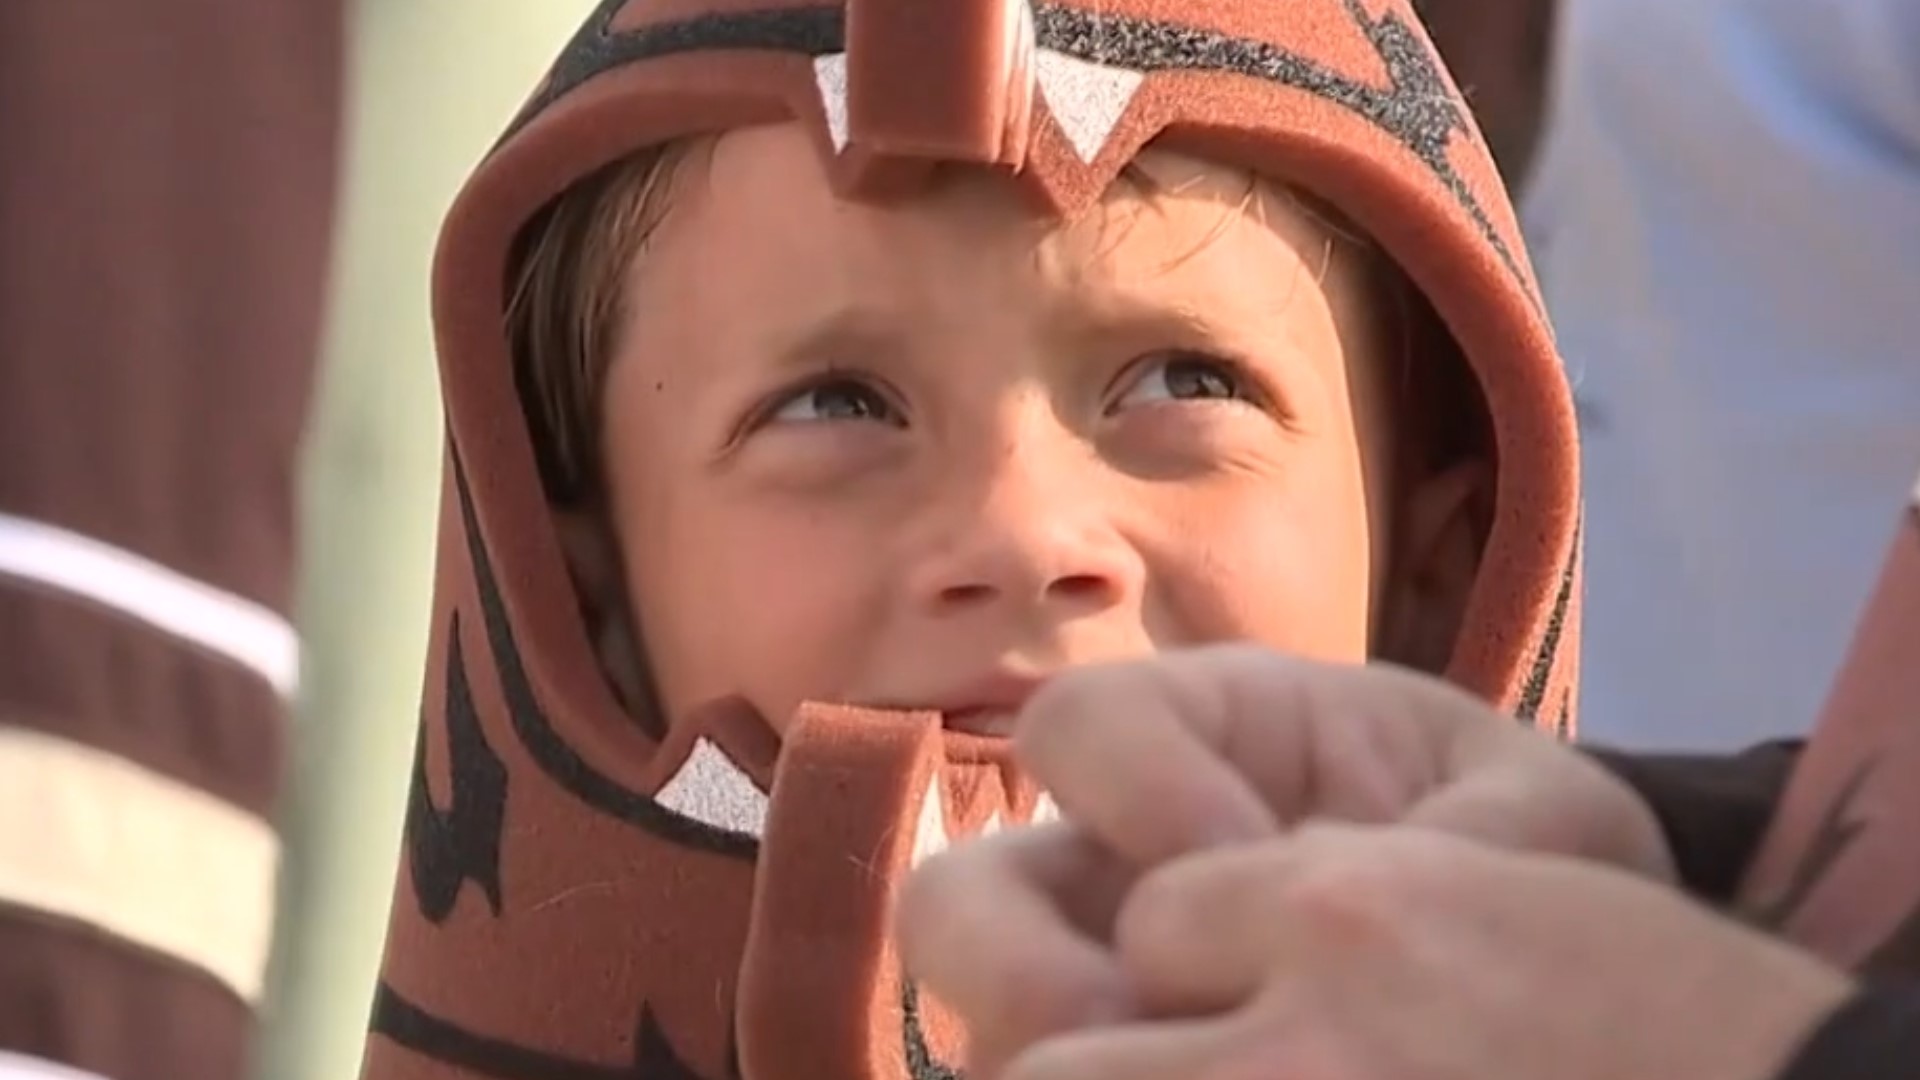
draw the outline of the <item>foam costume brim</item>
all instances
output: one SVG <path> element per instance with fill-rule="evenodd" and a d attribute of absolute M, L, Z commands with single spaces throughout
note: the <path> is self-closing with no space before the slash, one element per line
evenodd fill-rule
<path fill-rule="evenodd" d="M 781 740 L 750 710 L 721 705 L 654 738 L 614 701 L 590 650 L 550 521 L 502 327 L 510 254 L 519 231 L 556 195 L 603 165 L 678 137 L 795 119 L 808 129 L 846 199 L 905 197 L 943 160 L 1000 166 L 1032 195 L 1036 214 L 1072 215 L 1092 203 L 1149 140 L 1279 177 L 1326 200 L 1368 233 L 1425 293 L 1467 356 L 1491 416 L 1497 472 L 1493 521 L 1449 677 L 1540 725 L 1571 729 L 1579 596 L 1576 454 L 1571 405 L 1504 192 L 1465 108 L 1404 2 L 1296 0 L 1283 4 L 1132 0 L 1027 5 L 1024 1 L 608 0 L 590 19 L 452 208 L 436 266 L 433 296 L 450 431 L 434 633 L 407 838 L 364 1076 L 376 1080 L 680 1077 L 829 1080 L 951 1076 L 961 1043 L 948 1017 L 904 979 L 888 933 L 892 893 L 915 860 L 948 838 L 1035 815 L 1043 801 L 993 749 L 951 740 L 934 716 L 871 716 L 827 705 L 806 709 Z"/>

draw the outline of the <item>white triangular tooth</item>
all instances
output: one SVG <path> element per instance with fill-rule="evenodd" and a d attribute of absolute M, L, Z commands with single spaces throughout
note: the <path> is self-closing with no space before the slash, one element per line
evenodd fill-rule
<path fill-rule="evenodd" d="M 1006 827 L 1006 822 L 999 811 L 995 809 L 984 822 L 980 831 L 980 836 L 990 836 L 1000 832 Z"/>
<path fill-rule="evenodd" d="M 1036 34 L 1032 6 L 1027 0 L 1013 0 L 1011 16 L 1006 22 L 1006 34 L 1003 43 L 1005 69 L 1016 79 L 1025 79 L 1026 85 L 1018 88 L 1026 93 L 1027 99 L 1018 105 L 1022 108 L 1028 107 L 1038 79 L 1037 68 L 1034 59 L 1036 44 Z"/>
<path fill-rule="evenodd" d="M 1031 3 L 1016 1 L 1006 25 L 1006 35 L 1003 44 L 1005 51 L 1004 60 L 1009 71 L 1018 71 L 1026 58 L 1033 50 L 1036 35 Z"/>
<path fill-rule="evenodd" d="M 910 857 L 911 865 L 916 866 L 949 848 L 949 841 L 944 804 L 938 780 L 928 785 L 916 820 L 912 851 Z"/>
<path fill-rule="evenodd" d="M 1085 61 L 1053 50 L 1041 49 L 1036 54 L 1036 78 L 1049 110 L 1083 162 L 1090 162 L 1098 156 L 1144 80 L 1142 72 Z"/>
<path fill-rule="evenodd" d="M 836 152 L 844 151 L 849 137 L 848 102 L 848 69 L 847 54 L 842 52 L 817 56 L 813 62 L 814 76 L 822 104 L 828 130 Z"/>
<path fill-rule="evenodd" d="M 1037 797 L 1032 810 L 1030 818 L 1031 823 L 1036 825 L 1052 823 L 1061 820 L 1062 816 L 1060 808 L 1050 793 L 1042 792 Z"/>
<path fill-rule="evenodd" d="M 661 787 L 654 801 L 667 810 L 715 829 L 758 838 L 763 836 L 769 801 L 768 797 L 737 764 L 709 740 L 699 739 L 678 771 Z"/>

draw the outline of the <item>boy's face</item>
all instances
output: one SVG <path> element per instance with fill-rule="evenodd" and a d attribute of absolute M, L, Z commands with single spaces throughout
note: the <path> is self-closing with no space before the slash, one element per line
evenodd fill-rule
<path fill-rule="evenodd" d="M 671 208 L 628 283 L 629 311 L 605 382 L 603 448 L 613 530 L 656 691 L 670 719 L 716 697 L 741 693 L 778 727 L 803 700 L 946 710 L 957 729 L 999 731 L 1032 682 L 1059 668 L 1209 642 L 1248 639 L 1309 656 L 1360 661 L 1414 621 L 1397 612 L 1435 590 L 1426 567 L 1463 500 L 1457 495 L 1399 492 L 1391 392 L 1403 359 L 1399 320 L 1381 306 L 1362 259 L 1283 193 L 1181 156 L 1149 152 L 1138 163 L 1151 185 L 1121 182 L 1099 210 L 1066 225 L 1039 219 L 1012 183 L 983 173 L 957 175 L 926 195 L 886 209 L 835 199 L 813 146 L 795 126 L 729 133 L 683 171 Z"/>

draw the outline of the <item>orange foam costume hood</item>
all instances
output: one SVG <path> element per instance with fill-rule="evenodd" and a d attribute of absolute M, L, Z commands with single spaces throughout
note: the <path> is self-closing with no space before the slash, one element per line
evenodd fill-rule
<path fill-rule="evenodd" d="M 686 136 L 793 119 L 807 127 L 845 198 L 897 198 L 945 161 L 1001 166 L 1032 194 L 1037 213 L 1071 215 L 1092 203 L 1149 140 L 1281 178 L 1325 200 L 1366 231 L 1426 295 L 1468 358 L 1490 416 L 1497 471 L 1493 520 L 1449 677 L 1529 721 L 1570 731 L 1580 591 L 1575 437 L 1572 408 L 1505 193 L 1466 108 L 1404 0 L 937 0 L 605 0 L 571 43 L 451 209 L 435 268 L 434 304 L 449 428 L 435 616 L 406 839 L 364 1072 L 367 1080 L 724 1080 L 928 1080 L 951 1076 L 961 1048 L 952 1020 L 903 977 L 890 940 L 890 897 L 916 857 L 953 835 L 1036 814 L 1042 799 L 1004 763 L 951 751 L 934 716 L 872 716 L 826 705 L 803 710 L 781 743 L 757 716 L 721 712 L 685 720 L 659 740 L 616 703 L 589 646 L 545 501 L 503 326 L 512 251 L 522 227 L 568 186 L 634 151 Z"/>

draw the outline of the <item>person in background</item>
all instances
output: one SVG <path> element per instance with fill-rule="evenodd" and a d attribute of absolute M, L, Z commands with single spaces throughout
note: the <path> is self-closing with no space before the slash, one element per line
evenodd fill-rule
<path fill-rule="evenodd" d="M 1842 655 L 1846 630 L 1870 586 L 1882 540 L 1886 492 L 1903 487 L 1920 455 L 1920 371 L 1912 344 L 1920 338 L 1920 72 L 1920 6 L 1903 0 L 1697 0 L 1423 0 L 1423 14 L 1478 115 L 1509 182 L 1522 188 L 1521 217 L 1581 409 L 1588 559 L 1582 734 L 1607 742 L 1644 747 L 1733 747 L 1790 730 L 1813 715 Z"/>
<path fill-rule="evenodd" d="M 299 675 L 299 643 L 289 618 L 295 575 L 294 471 L 322 322 L 338 161 L 343 6 L 335 0 L 219 0 L 185 5 L 13 0 L 0 6 L 0 117 L 6 136 L 0 176 L 0 572 L 0 1076 L 7 1079 L 234 1080 L 242 1076 L 269 955 L 279 843 L 272 821 L 282 789 L 289 707 Z"/>

